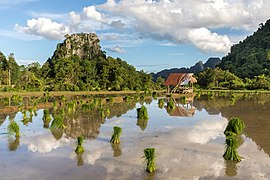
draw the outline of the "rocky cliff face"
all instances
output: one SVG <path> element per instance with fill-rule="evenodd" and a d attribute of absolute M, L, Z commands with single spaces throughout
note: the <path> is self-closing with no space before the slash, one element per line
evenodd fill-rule
<path fill-rule="evenodd" d="M 88 34 L 84 33 L 82 33 L 78 34 L 66 35 L 65 38 L 66 38 L 63 43 L 59 43 L 52 57 L 52 59 L 56 59 L 67 58 L 75 55 L 82 59 L 86 59 L 92 58 L 100 54 L 101 50 L 100 43 L 100 41 L 97 35 L 93 33 Z"/>

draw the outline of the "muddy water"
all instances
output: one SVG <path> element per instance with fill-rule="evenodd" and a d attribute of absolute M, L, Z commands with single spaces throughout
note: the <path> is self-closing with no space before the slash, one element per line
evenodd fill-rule
<path fill-rule="evenodd" d="M 109 106 L 111 114 L 104 120 L 97 111 L 83 112 L 79 105 L 75 113 L 65 114 L 64 123 L 66 127 L 62 132 L 53 132 L 48 128 L 44 128 L 43 115 L 43 109 L 37 110 L 37 116 L 33 116 L 31 121 L 25 125 L 21 120 L 23 116 L 20 112 L 10 114 L 10 116 L 1 117 L 0 136 L 0 179 L 133 179 L 229 179 L 233 178 L 240 179 L 270 179 L 270 142 L 269 138 L 270 126 L 270 98 L 266 97 L 242 95 L 233 99 L 215 97 L 207 98 L 198 98 L 188 104 L 183 105 L 179 103 L 175 111 L 169 111 L 164 108 L 159 108 L 156 100 L 144 102 L 115 103 Z M 240 117 L 246 124 L 245 132 L 242 137 L 243 141 L 238 150 L 239 155 L 243 158 L 241 162 L 237 163 L 225 161 L 222 156 L 225 149 L 223 132 L 229 118 L 234 116 Z M 145 172 L 142 158 L 145 147 L 156 147 L 157 155 L 156 163 L 157 171 L 151 174 Z M 117 125 L 123 128 L 120 145 L 111 146 L 110 141 L 113 127 Z M 14 119 L 20 126 L 20 138 L 7 134 L 7 127 L 10 123 L 10 119 Z M 147 107 L 149 116 L 148 121 L 138 121 L 136 111 L 143 104 Z M 82 134 L 85 138 L 83 145 L 85 151 L 83 155 L 78 156 L 74 151 L 76 147 L 76 138 Z M 51 108 L 52 117 L 54 116 Z"/>

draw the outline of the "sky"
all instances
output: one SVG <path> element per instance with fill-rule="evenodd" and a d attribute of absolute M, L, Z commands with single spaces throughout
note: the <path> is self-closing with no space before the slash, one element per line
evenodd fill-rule
<path fill-rule="evenodd" d="M 65 34 L 80 33 L 95 33 L 100 37 L 102 50 L 106 51 L 109 56 L 121 58 L 138 69 L 148 72 L 157 72 L 163 69 L 189 67 L 200 61 L 206 62 L 209 57 L 222 57 L 230 52 L 230 48 L 233 44 L 237 43 L 258 29 L 260 23 L 264 23 L 270 16 L 270 0 L 264 0 L 153 0 L 34 0 L 0 0 L 0 49 L 7 57 L 10 53 L 14 53 L 16 61 L 20 64 L 28 64 L 32 62 L 38 62 L 42 64 L 51 56 L 56 48 L 57 44 L 63 42 Z"/>

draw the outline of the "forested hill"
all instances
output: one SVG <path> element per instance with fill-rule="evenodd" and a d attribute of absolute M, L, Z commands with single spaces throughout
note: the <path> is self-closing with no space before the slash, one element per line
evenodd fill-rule
<path fill-rule="evenodd" d="M 191 68 L 187 68 L 181 67 L 183 68 L 178 68 L 166 69 L 161 71 L 157 73 L 151 73 L 152 76 L 154 81 L 156 81 L 157 78 L 160 77 L 164 79 L 166 79 L 169 75 L 171 73 L 198 73 L 206 69 L 206 68 L 210 68 L 213 69 L 221 62 L 220 58 L 215 58 L 211 57 L 213 58 L 209 58 L 206 63 L 204 63 L 201 61 L 197 62 L 195 65 L 190 67 Z"/>
<path fill-rule="evenodd" d="M 103 90 L 145 90 L 155 88 L 152 80 L 151 75 L 147 74 L 142 71 L 137 71 L 133 66 L 118 58 L 107 57 L 105 52 L 101 50 L 98 37 L 94 34 L 87 34 L 83 33 L 79 34 L 66 35 L 66 38 L 63 43 L 58 44 L 53 56 L 46 61 L 42 67 L 38 62 L 19 67 L 11 54 L 7 60 L 4 55 L 0 53 L 0 85 L 13 85 L 16 89 L 14 90 L 41 91 L 80 91 Z M 11 76 L 7 76 L 10 71 Z"/>
<path fill-rule="evenodd" d="M 265 24 L 261 24 L 258 30 L 252 35 L 248 37 L 244 40 L 237 44 L 231 47 L 231 51 L 228 55 L 223 58 L 221 63 L 219 66 L 223 69 L 229 70 L 229 71 L 242 78 L 253 78 L 253 77 L 261 74 L 270 75 L 270 19 Z"/>
<path fill-rule="evenodd" d="M 45 81 L 49 83 L 47 87 L 52 89 L 50 90 L 71 90 L 73 91 L 82 90 L 141 90 L 150 88 L 152 84 L 151 76 L 142 71 L 138 72 L 135 68 L 124 61 L 118 58 L 107 57 L 105 53 L 101 49 L 99 43 L 100 41 L 96 34 L 88 34 L 83 33 L 79 34 L 67 35 L 63 43 L 58 44 L 53 56 L 46 62 L 42 68 Z"/>

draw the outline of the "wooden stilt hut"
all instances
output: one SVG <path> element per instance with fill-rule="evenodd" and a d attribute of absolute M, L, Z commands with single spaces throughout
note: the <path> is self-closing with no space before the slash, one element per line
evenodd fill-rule
<path fill-rule="evenodd" d="M 193 91 L 193 84 L 197 82 L 196 78 L 193 77 L 193 73 L 170 73 L 168 77 L 165 82 L 165 86 L 167 86 L 167 92 L 170 93 L 192 93 Z"/>

